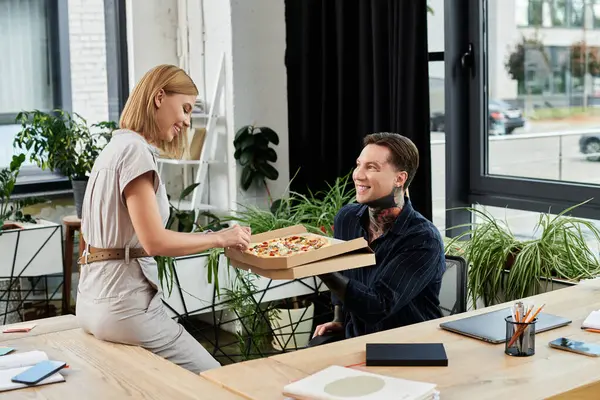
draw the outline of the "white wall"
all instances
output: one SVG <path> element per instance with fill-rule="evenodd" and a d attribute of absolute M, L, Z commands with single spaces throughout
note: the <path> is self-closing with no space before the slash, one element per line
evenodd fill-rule
<path fill-rule="evenodd" d="M 96 122 L 103 121 L 108 118 L 108 99 L 107 88 L 105 31 L 104 12 L 104 0 L 69 0 L 68 5 L 69 35 L 71 64 L 70 62 L 71 74 L 72 102 L 73 110 L 87 120 L 90 125 Z"/>
<path fill-rule="evenodd" d="M 266 181 L 275 199 L 283 194 L 289 183 L 287 72 L 285 65 L 286 31 L 284 2 L 280 0 L 231 0 L 232 13 L 234 98 L 234 121 L 236 129 L 241 126 L 253 123 L 259 126 L 267 126 L 279 133 L 280 143 L 275 149 L 279 157 L 275 165 L 280 174 L 277 182 Z M 261 192 L 243 194 L 242 198 L 264 204 L 265 194 Z"/>
<path fill-rule="evenodd" d="M 177 0 L 126 0 L 127 37 L 128 43 L 129 80 L 131 89 L 146 71 L 157 65 L 164 63 L 177 64 L 177 52 L 176 48 L 177 32 Z"/>
<path fill-rule="evenodd" d="M 228 111 L 227 128 L 235 131 L 244 125 L 253 123 L 270 127 L 279 134 L 280 144 L 275 149 L 279 157 L 275 166 L 280 174 L 277 182 L 267 181 L 274 198 L 281 195 L 289 183 L 287 92 L 286 70 L 284 62 L 285 50 L 285 30 L 284 3 L 279 0 L 170 0 L 165 2 L 158 0 L 149 0 L 142 2 L 127 0 L 127 8 L 130 74 L 132 87 L 148 69 L 159 63 L 170 63 L 179 65 L 178 50 L 182 46 L 189 49 L 189 72 L 199 89 L 201 98 L 207 102 L 211 101 L 216 84 L 217 74 L 221 57 L 225 53 L 226 77 L 225 103 Z M 222 205 L 226 199 L 226 167 L 210 165 L 210 203 Z M 267 205 L 265 190 L 251 190 L 247 193 L 239 192 L 234 202 Z M 179 189 L 180 171 L 176 167 L 170 175 L 173 194 Z M 178 23 L 179 7 L 183 7 L 182 17 L 184 21 L 180 26 L 183 39 L 178 45 Z M 219 147 L 221 157 L 227 149 L 227 143 L 220 140 Z M 241 172 L 238 167 L 236 184 Z"/>

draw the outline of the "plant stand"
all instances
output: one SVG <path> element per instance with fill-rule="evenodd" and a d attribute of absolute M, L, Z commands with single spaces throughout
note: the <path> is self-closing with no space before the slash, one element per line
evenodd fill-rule
<path fill-rule="evenodd" d="M 33 315 L 44 316 L 53 314 L 53 302 L 60 302 L 62 296 L 61 291 L 63 284 L 62 230 L 60 225 L 48 221 L 40 220 L 36 224 L 26 223 L 17 223 L 18 229 L 4 230 L 0 233 L 0 254 L 3 261 L 0 265 L 0 311 L 1 323 L 18 322 L 25 320 Z M 40 311 L 39 303 L 44 304 L 45 311 Z M 32 315 L 26 308 L 32 308 L 36 311 Z"/>
<path fill-rule="evenodd" d="M 243 299 L 243 308 L 239 304 L 239 299 L 234 301 L 228 297 L 227 293 L 234 279 L 244 272 L 228 266 L 226 259 L 222 256 L 219 269 L 220 297 L 213 284 L 209 284 L 205 274 L 199 274 L 203 269 L 202 262 L 206 263 L 207 255 L 192 257 L 177 259 L 172 295 L 164 294 L 163 301 L 171 317 L 180 321 L 193 336 L 204 344 L 214 357 L 223 359 L 225 363 L 263 357 L 304 348 L 312 334 L 314 323 L 331 321 L 330 297 L 327 287 L 316 277 L 293 280 L 274 280 L 258 277 L 253 287 L 245 287 L 246 291 L 249 295 Z M 276 309 L 268 303 L 298 296 L 310 298 L 310 306 L 300 309 Z M 248 283 L 242 279 L 238 282 L 243 285 Z M 231 338 L 233 334 L 233 339 L 224 340 L 223 335 Z"/>

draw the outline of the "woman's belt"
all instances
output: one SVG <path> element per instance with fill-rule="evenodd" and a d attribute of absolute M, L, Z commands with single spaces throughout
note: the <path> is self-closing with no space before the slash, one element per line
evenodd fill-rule
<path fill-rule="evenodd" d="M 110 249 L 96 248 L 91 246 L 87 246 L 86 251 L 78 260 L 78 264 L 88 264 L 94 262 L 112 260 L 124 260 L 127 264 L 131 258 L 149 257 L 148 253 L 142 248 L 130 248 L 128 247 L 119 249 L 115 248 Z"/>

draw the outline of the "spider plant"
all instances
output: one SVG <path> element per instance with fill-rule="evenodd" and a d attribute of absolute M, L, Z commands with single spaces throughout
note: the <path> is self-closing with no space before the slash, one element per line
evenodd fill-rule
<path fill-rule="evenodd" d="M 256 234 L 300 224 L 305 226 L 308 231 L 333 236 L 333 222 L 336 214 L 343 206 L 355 201 L 355 189 L 350 185 L 351 173 L 343 177 L 337 178 L 333 185 L 328 184 L 328 190 L 321 191 L 314 193 L 309 191 L 307 195 L 292 191 L 289 192 L 289 196 L 274 201 L 269 210 L 255 206 L 239 205 L 240 210 L 234 212 L 232 216 L 224 218 L 223 221 L 236 221 L 241 224 L 251 227 L 252 233 Z"/>
<path fill-rule="evenodd" d="M 304 195 L 296 192 L 292 192 L 292 197 L 295 198 L 296 202 L 293 210 L 302 222 L 310 226 L 317 227 L 325 234 L 329 236 L 333 236 L 333 229 L 334 219 L 339 210 L 344 206 L 355 201 L 356 193 L 352 183 L 350 172 L 346 176 L 338 177 L 333 185 L 328 184 L 328 190 L 320 191 L 313 194 L 310 190 L 308 195 Z"/>
<path fill-rule="evenodd" d="M 556 278 L 574 282 L 600 275 L 600 262 L 587 243 L 584 232 L 589 231 L 596 242 L 600 242 L 600 231 L 591 222 L 568 215 L 575 208 L 588 201 L 565 209 L 556 216 L 542 213 L 535 226 L 532 239 L 518 240 L 508 227 L 506 221 L 497 220 L 486 211 L 470 208 L 465 208 L 482 221 L 458 226 L 449 229 L 468 228 L 464 232 L 446 243 L 446 254 L 454 253 L 463 256 L 470 264 L 468 276 L 468 291 L 474 305 L 481 298 L 486 306 L 499 301 L 503 292 L 505 301 L 519 299 L 546 290 L 549 282 Z M 546 287 L 541 286 L 544 279 Z"/>

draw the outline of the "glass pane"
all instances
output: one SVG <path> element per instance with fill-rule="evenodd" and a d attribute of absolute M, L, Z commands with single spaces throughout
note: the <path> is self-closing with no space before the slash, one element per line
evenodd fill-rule
<path fill-rule="evenodd" d="M 489 154 L 485 154 L 487 174 L 586 183 L 600 183 L 600 30 L 594 29 L 593 4 L 582 0 L 488 0 L 488 93 L 489 101 L 485 116 Z M 529 26 L 522 25 L 526 19 Z M 527 19 L 522 15 L 527 10 Z M 570 29 L 555 29 L 562 26 Z"/>
<path fill-rule="evenodd" d="M 444 91 L 444 62 L 429 62 L 429 69 L 431 128 L 431 159 L 432 179 L 433 223 L 442 231 L 445 226 L 445 149 L 444 116 L 445 112 Z"/>
<path fill-rule="evenodd" d="M 498 207 L 476 205 L 474 208 L 490 216 L 495 220 L 499 221 L 508 228 L 517 240 L 521 240 L 539 239 L 543 232 L 541 227 L 538 226 L 540 216 L 548 214 L 552 219 L 563 209 L 553 209 L 545 214 L 534 212 Z M 593 232 L 585 226 L 581 225 L 582 235 L 587 245 L 594 254 L 600 254 L 600 245 Z M 590 223 L 600 230 L 600 220 L 581 219 Z M 473 219 L 475 223 L 483 223 L 486 221 L 480 216 L 474 215 Z"/>
<path fill-rule="evenodd" d="M 0 168 L 6 167 L 10 164 L 13 154 L 13 140 L 16 134 L 21 129 L 19 125 L 10 124 L 18 112 L 25 109 L 31 110 L 35 109 L 50 110 L 53 106 L 53 89 L 51 75 L 49 24 L 47 5 L 46 1 L 32 0 L 1 0 L 0 5 L 0 35 L 3 39 L 0 43 L 0 54 L 11 55 L 0 59 L 0 114 L 5 125 L 0 124 Z"/>
<path fill-rule="evenodd" d="M 427 3 L 429 8 L 428 17 L 428 52 L 439 52 L 444 51 L 444 0 L 428 0 Z"/>

